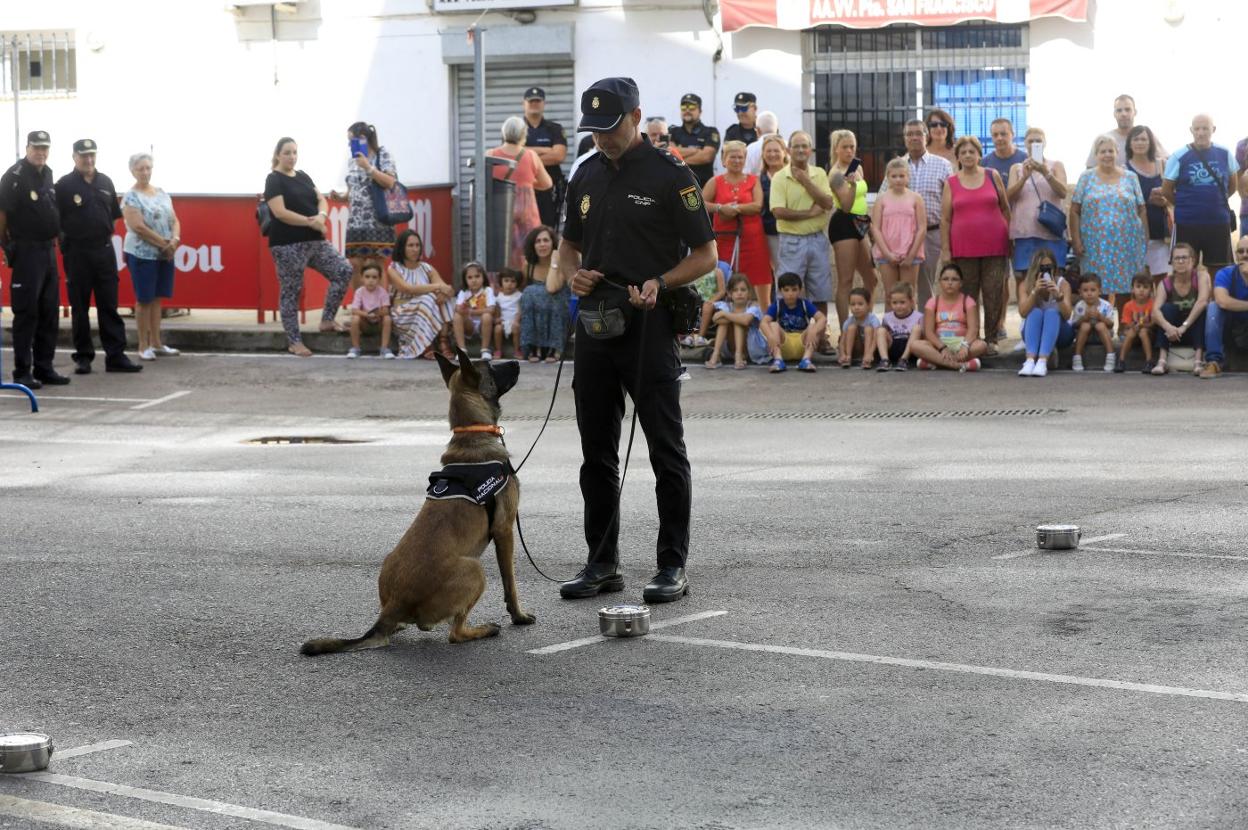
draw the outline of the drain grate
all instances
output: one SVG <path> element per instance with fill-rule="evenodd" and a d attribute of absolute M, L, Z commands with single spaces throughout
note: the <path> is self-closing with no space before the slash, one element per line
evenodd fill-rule
<path fill-rule="evenodd" d="M 267 436 L 245 440 L 241 443 L 252 445 L 337 445 L 366 443 L 368 441 L 357 439 L 345 439 L 332 436 L 308 436 L 293 435 L 289 436 Z"/>
<path fill-rule="evenodd" d="M 874 420 L 925 420 L 948 419 L 953 420 L 995 418 L 1024 418 L 1047 417 L 1066 414 L 1068 410 L 1055 408 L 968 410 L 908 410 L 841 412 L 817 411 L 782 412 L 686 412 L 683 420 L 709 421 L 776 420 L 845 421 Z M 445 415 L 416 415 L 390 416 L 368 415 L 369 419 L 395 420 L 412 418 L 418 420 L 445 420 Z M 540 422 L 546 417 L 542 414 L 509 415 L 504 414 L 502 420 L 504 424 L 511 422 Z M 575 416 L 568 414 L 552 415 L 551 420 L 563 422 L 575 420 Z"/>

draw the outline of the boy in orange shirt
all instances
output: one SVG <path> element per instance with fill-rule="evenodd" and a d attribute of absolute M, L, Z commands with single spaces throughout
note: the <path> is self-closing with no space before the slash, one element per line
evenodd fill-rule
<path fill-rule="evenodd" d="M 1150 274 L 1135 274 L 1132 281 L 1131 298 L 1124 306 L 1120 318 L 1120 326 L 1119 333 L 1122 339 L 1119 358 L 1114 371 L 1120 373 L 1125 371 L 1126 357 L 1138 339 L 1144 354 L 1145 362 L 1143 373 L 1150 373 L 1153 367 L 1153 322 L 1152 318 L 1153 302 L 1153 286 Z"/>

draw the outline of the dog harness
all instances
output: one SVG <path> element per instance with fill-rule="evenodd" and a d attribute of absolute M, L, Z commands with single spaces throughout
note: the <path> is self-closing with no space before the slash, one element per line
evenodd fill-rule
<path fill-rule="evenodd" d="M 452 464 L 430 475 L 425 498 L 438 500 L 451 499 L 464 499 L 484 508 L 491 527 L 493 523 L 497 495 L 508 483 L 512 471 L 509 462 L 487 461 L 487 462 Z"/>

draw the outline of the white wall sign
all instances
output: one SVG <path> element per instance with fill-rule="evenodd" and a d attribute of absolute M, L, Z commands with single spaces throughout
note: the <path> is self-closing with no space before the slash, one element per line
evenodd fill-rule
<path fill-rule="evenodd" d="M 579 0 L 430 0 L 431 10 L 436 13 L 471 12 L 494 11 L 512 9 L 526 9 L 575 6 Z"/>

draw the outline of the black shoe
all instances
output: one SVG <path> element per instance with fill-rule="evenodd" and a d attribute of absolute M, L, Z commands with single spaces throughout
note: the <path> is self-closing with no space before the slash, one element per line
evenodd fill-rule
<path fill-rule="evenodd" d="M 42 370 L 36 369 L 33 374 L 35 378 L 46 385 L 57 386 L 68 385 L 70 382 L 70 378 L 59 374 L 54 369 Z"/>
<path fill-rule="evenodd" d="M 678 600 L 688 592 L 688 584 L 684 567 L 669 566 L 662 568 L 643 589 L 643 599 L 647 602 L 669 602 Z"/>
<path fill-rule="evenodd" d="M 1123 373 L 1126 371 L 1125 360 L 1117 362 L 1113 370 L 1113 373 Z"/>
<path fill-rule="evenodd" d="M 43 384 L 32 376 L 29 372 L 22 374 L 15 373 L 13 377 L 14 382 L 24 386 L 32 390 L 37 390 L 42 388 Z"/>
<path fill-rule="evenodd" d="M 563 598 L 572 599 L 592 597 L 604 592 L 618 592 L 624 590 L 624 578 L 618 571 L 616 565 L 603 565 L 587 564 L 575 578 L 560 585 L 560 594 Z"/>
<path fill-rule="evenodd" d="M 128 357 L 123 355 L 117 359 L 106 361 L 105 372 L 137 373 L 143 370 L 143 366 L 130 361 Z"/>
<path fill-rule="evenodd" d="M 84 358 L 75 360 L 75 368 L 74 373 L 78 375 L 84 375 L 92 373 L 92 361 Z"/>

